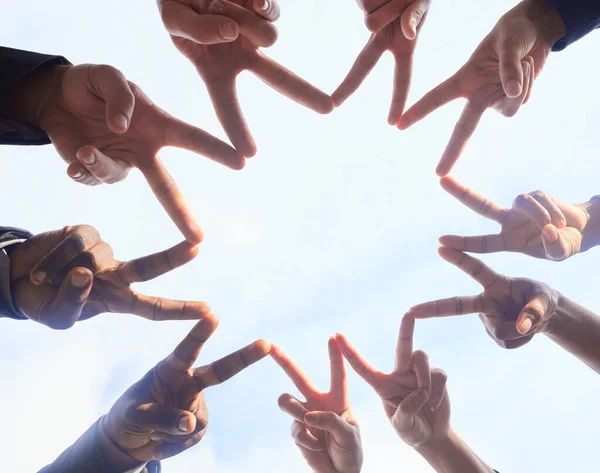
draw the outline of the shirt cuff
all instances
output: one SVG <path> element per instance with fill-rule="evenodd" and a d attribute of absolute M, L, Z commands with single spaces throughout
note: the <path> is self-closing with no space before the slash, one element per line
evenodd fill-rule
<path fill-rule="evenodd" d="M 557 41 L 552 48 L 554 52 L 562 50 L 591 32 L 595 29 L 600 27 L 600 2 L 597 0 L 550 0 L 550 3 L 560 16 L 564 24 L 566 33 L 564 37 Z"/>
<path fill-rule="evenodd" d="M 11 285 L 11 262 L 6 250 L 9 246 L 22 243 L 25 239 L 13 239 L 15 240 L 1 241 L 0 244 L 0 317 L 6 317 L 21 320 L 28 320 L 15 305 Z"/>

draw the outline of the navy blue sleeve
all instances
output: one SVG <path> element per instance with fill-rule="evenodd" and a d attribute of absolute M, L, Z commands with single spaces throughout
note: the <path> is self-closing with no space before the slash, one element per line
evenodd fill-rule
<path fill-rule="evenodd" d="M 42 65 L 66 65 L 70 64 L 64 57 L 60 56 L 49 55 L 4 47 L 0 47 L 0 102 L 8 92 L 10 88 L 22 78 Z M 0 145 L 4 144 L 13 145 L 42 145 L 51 143 L 48 137 L 41 129 L 0 117 Z"/>
<path fill-rule="evenodd" d="M 33 236 L 30 232 L 18 228 L 10 227 L 0 227 L 0 318 L 4 317 L 23 320 L 28 319 L 15 307 L 10 278 L 10 252 L 21 242 Z"/>
<path fill-rule="evenodd" d="M 566 35 L 558 41 L 553 45 L 552 51 L 560 51 L 594 30 L 600 27 L 600 0 L 549 0 L 549 2 L 556 10 L 562 19 L 565 26 Z"/>

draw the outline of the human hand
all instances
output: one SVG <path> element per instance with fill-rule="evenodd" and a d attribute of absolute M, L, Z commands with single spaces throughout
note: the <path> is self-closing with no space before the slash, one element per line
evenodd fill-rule
<path fill-rule="evenodd" d="M 231 2 L 224 0 L 213 0 L 202 4 L 206 7 L 199 10 L 202 14 L 210 13 L 231 18 L 237 18 L 240 25 L 240 35 L 234 40 L 228 43 L 208 45 L 180 36 L 171 35 L 171 39 L 180 52 L 192 62 L 206 85 L 218 118 L 232 143 L 242 156 L 249 157 L 256 155 L 256 146 L 243 115 L 237 96 L 236 85 L 236 77 L 244 70 L 250 71 L 276 90 L 297 102 L 319 113 L 330 113 L 334 104 L 329 96 L 267 57 L 258 48 L 262 46 L 269 46 L 275 42 L 276 31 L 271 23 L 252 12 L 253 4 L 250 0 L 238 0 Z M 242 28 L 240 21 L 240 9 L 250 13 L 247 23 L 248 28 Z M 276 4 L 275 0 L 269 0 L 269 4 L 272 8 Z"/>
<path fill-rule="evenodd" d="M 400 129 L 406 129 L 443 105 L 458 98 L 464 98 L 468 101 L 454 129 L 452 136 L 436 169 L 437 174 L 441 176 L 448 174 L 458 159 L 477 126 L 486 109 L 493 108 L 505 116 L 512 117 L 529 98 L 534 81 L 540 73 L 554 43 L 564 35 L 564 26 L 560 17 L 553 7 L 538 0 L 524 0 L 504 15 L 481 43 L 466 63 L 451 77 L 428 93 L 411 107 L 403 116 L 398 125 Z"/>
<path fill-rule="evenodd" d="M 242 169 L 245 160 L 230 146 L 207 133 L 175 118 L 152 103 L 137 85 L 127 81 L 121 72 L 111 66 L 86 64 L 77 66 L 66 67 L 58 86 L 42 110 L 38 125 L 47 133 L 61 156 L 69 163 L 68 174 L 75 181 L 90 185 L 115 182 L 125 179 L 131 167 L 139 168 L 163 207 L 189 242 L 198 244 L 202 239 L 202 232 L 192 212 L 174 181 L 159 159 L 157 153 L 163 146 L 175 146 L 201 154 L 234 169 Z"/>
<path fill-rule="evenodd" d="M 409 90 L 412 74 L 413 57 L 419 31 L 422 27 L 432 0 L 390 0 L 386 2 L 379 0 L 359 0 L 359 5 L 365 13 L 365 21 L 372 34 L 367 44 L 360 53 L 347 76 L 332 95 L 334 105 L 339 106 L 358 89 L 364 80 L 380 59 L 384 52 L 389 51 L 393 54 L 395 61 L 395 75 L 392 102 L 388 117 L 388 123 L 394 126 L 398 123 L 404 111 Z"/>
<path fill-rule="evenodd" d="M 278 401 L 280 408 L 294 418 L 292 426 L 292 437 L 309 465 L 315 473 L 360 473 L 363 461 L 362 446 L 359 427 L 350 406 L 345 368 L 343 358 L 335 339 L 331 338 L 328 343 L 330 361 L 331 379 L 330 390 L 326 393 L 320 392 L 307 376 L 280 348 L 272 346 L 271 355 L 287 374 L 306 400 L 302 402 L 288 394 L 281 395 Z"/>
<path fill-rule="evenodd" d="M 270 344 L 263 340 L 259 340 L 216 361 L 198 368 L 192 368 L 204 344 L 217 328 L 218 319 L 210 314 L 206 314 L 171 354 L 158 364 L 139 381 L 128 389 L 115 403 L 101 425 L 104 432 L 114 444 L 134 459 L 144 462 L 168 458 L 178 454 L 200 442 L 206 432 L 208 420 L 208 413 L 204 398 L 204 389 L 222 383 L 269 354 Z"/>
<path fill-rule="evenodd" d="M 446 388 L 446 373 L 438 369 L 430 369 L 428 357 L 423 351 L 413 351 L 413 338 L 415 319 L 410 316 L 405 316 L 401 323 L 394 370 L 388 374 L 379 371 L 365 360 L 342 334 L 336 335 L 336 339 L 344 356 L 358 375 L 362 377 L 376 392 L 381 398 L 385 412 L 399 437 L 412 448 L 419 448 L 425 446 L 430 442 L 437 441 L 447 437 L 450 432 L 450 403 Z"/>
<path fill-rule="evenodd" d="M 473 211 L 500 224 L 502 228 L 498 234 L 474 236 L 445 235 L 440 238 L 440 242 L 443 246 L 457 250 L 476 253 L 493 253 L 503 251 L 517 252 L 544 259 L 561 261 L 587 249 L 595 243 L 584 244 L 584 235 L 587 235 L 586 227 L 590 221 L 589 204 L 579 205 L 569 204 L 542 191 L 538 191 L 517 196 L 511 209 L 505 209 L 452 178 L 447 176 L 441 179 L 441 185 L 446 191 Z"/>
<path fill-rule="evenodd" d="M 198 253 L 198 247 L 183 242 L 162 252 L 124 262 L 114 259 L 112 249 L 92 226 L 80 225 L 37 235 L 16 246 L 11 255 L 11 284 L 15 297 L 16 306 L 30 319 L 56 329 L 69 329 L 76 321 L 88 319 L 104 312 L 129 313 L 152 320 L 181 320 L 200 319 L 209 312 L 208 304 L 201 302 L 177 301 L 139 294 L 131 288 L 131 284 L 151 280 L 191 261 Z"/>
<path fill-rule="evenodd" d="M 556 314 L 559 297 L 558 293 L 544 283 L 524 278 L 511 278 L 497 273 L 488 267 L 481 261 L 457 250 L 441 247 L 439 251 L 440 256 L 466 273 L 483 286 L 484 290 L 481 294 L 474 296 L 460 296 L 419 304 L 410 309 L 409 314 L 418 319 L 461 315 L 478 313 L 489 335 L 502 348 L 511 349 L 521 347 L 530 341 L 535 334 L 547 332 L 552 319 Z"/>

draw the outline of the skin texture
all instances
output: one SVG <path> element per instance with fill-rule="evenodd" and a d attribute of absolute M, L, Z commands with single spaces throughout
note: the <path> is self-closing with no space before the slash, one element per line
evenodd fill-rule
<path fill-rule="evenodd" d="M 569 204 L 540 190 L 527 194 L 521 194 L 514 201 L 511 209 L 505 209 L 478 193 L 450 177 L 445 177 L 440 180 L 442 186 L 447 192 L 473 211 L 500 224 L 502 228 L 498 234 L 471 236 L 444 235 L 440 239 L 440 243 L 446 247 L 467 252 L 480 253 L 493 253 L 503 251 L 516 252 L 539 258 L 557 261 L 562 261 L 582 251 L 584 244 L 585 229 L 590 221 L 590 213 L 586 209 L 587 205 L 580 206 Z"/>
<path fill-rule="evenodd" d="M 131 167 L 136 167 L 141 171 L 160 203 L 188 241 L 195 244 L 203 240 L 202 232 L 191 210 L 173 179 L 162 164 L 157 153 L 163 146 L 174 146 L 201 154 L 233 169 L 241 169 L 244 165 L 244 160 L 233 148 L 202 130 L 187 124 L 171 116 L 151 102 L 138 86 L 126 80 L 121 72 L 111 66 L 87 64 L 67 68 L 40 115 L 40 126 L 49 136 L 61 157 L 70 164 L 68 171 L 69 176 L 76 181 L 88 185 L 116 182 L 125 179 Z"/>
<path fill-rule="evenodd" d="M 418 304 L 410 309 L 409 314 L 418 319 L 454 316 L 478 313 L 490 337 L 502 348 L 511 349 L 521 347 L 530 341 L 535 334 L 547 332 L 553 318 L 557 312 L 559 294 L 544 283 L 524 278 L 511 278 L 498 274 L 479 260 L 459 251 L 443 247 L 439 249 L 440 256 L 463 271 L 484 287 L 482 294 L 471 296 L 459 296 Z"/>
<path fill-rule="evenodd" d="M 522 2 L 503 16 L 492 30 L 480 44 L 466 63 L 451 77 L 435 88 L 412 106 L 404 115 L 398 125 L 400 129 L 406 129 L 422 119 L 438 108 L 458 98 L 467 98 L 467 103 L 454 129 L 452 136 L 436 169 L 437 174 L 441 176 L 448 174 L 462 153 L 486 109 L 493 108 L 505 116 L 510 117 L 514 116 L 523 104 L 529 99 L 534 81 L 540 73 L 555 41 L 564 35 L 564 26 L 558 14 L 550 7 L 533 0 L 527 0 Z"/>
<path fill-rule="evenodd" d="M 162 252 L 125 262 L 114 259 L 112 249 L 92 226 L 80 225 L 37 235 L 17 246 L 11 255 L 11 283 L 17 307 L 30 319 L 56 329 L 66 329 L 72 327 L 76 321 L 88 319 L 105 312 L 120 313 L 129 313 L 152 320 L 197 320 L 208 314 L 210 309 L 206 303 L 178 301 L 139 294 L 131 288 L 131 284 L 151 280 L 191 261 L 198 253 L 197 247 L 185 241 Z"/>
<path fill-rule="evenodd" d="M 197 368 L 193 366 L 204 344 L 217 328 L 219 320 L 213 315 L 207 314 L 199 321 L 188 335 L 171 354 L 157 365 L 138 382 L 129 388 L 116 402 L 101 425 L 105 433 L 122 451 L 139 461 L 161 460 L 178 454 L 197 444 L 207 431 L 208 413 L 204 397 L 204 389 L 222 383 L 268 355 L 271 345 L 263 340 L 259 340 L 210 364 Z"/>
<path fill-rule="evenodd" d="M 188 2 L 195 5 L 193 9 L 188 9 L 188 14 L 196 17 L 205 15 L 214 16 L 219 15 L 237 20 L 239 32 L 234 40 L 217 44 L 204 44 L 187 35 L 171 35 L 171 39 L 179 51 L 193 63 L 206 86 L 219 120 L 232 143 L 242 156 L 249 157 L 256 155 L 257 148 L 244 117 L 238 100 L 236 88 L 236 78 L 241 72 L 248 70 L 275 89 L 295 101 L 319 113 L 330 113 L 334 107 L 330 97 L 263 54 L 258 48 L 272 45 L 277 37 L 277 31 L 271 22 L 278 15 L 271 15 L 267 20 L 254 12 L 255 6 L 251 0 L 238 0 L 234 2 L 223 0 L 214 0 L 210 2 Z M 165 8 L 170 2 L 165 1 L 162 8 L 163 20 L 169 29 L 164 14 Z M 270 7 L 276 6 L 275 0 L 269 0 Z"/>
<path fill-rule="evenodd" d="M 307 401 L 302 402 L 287 393 L 280 396 L 278 402 L 281 409 L 295 419 L 292 424 L 292 437 L 306 461 L 314 473 L 360 473 L 363 461 L 363 455 L 359 427 L 350 407 L 346 374 L 342 353 L 333 337 L 328 342 L 331 376 L 330 390 L 326 393 L 320 392 L 306 375 L 280 348 L 273 346 L 271 356 L 283 369 Z"/>
<path fill-rule="evenodd" d="M 394 126 L 398 123 L 404 111 L 410 86 L 412 74 L 413 57 L 419 32 L 424 22 L 427 12 L 430 8 L 431 0 L 392 0 L 385 2 L 378 0 L 360 0 L 358 5 L 365 13 L 365 23 L 372 34 L 344 80 L 331 96 L 336 106 L 343 104 L 359 87 L 378 62 L 385 51 L 391 52 L 395 60 L 395 72 L 392 102 L 388 117 L 388 123 Z"/>
<path fill-rule="evenodd" d="M 430 369 L 428 357 L 423 351 L 413 351 L 413 338 L 415 319 L 406 315 L 401 323 L 394 370 L 386 375 L 368 363 L 344 336 L 340 334 L 335 336 L 344 356 L 358 375 L 362 377 L 375 391 L 381 398 L 385 412 L 398 436 L 406 443 L 414 448 L 422 447 L 432 442 L 447 438 L 450 431 L 450 405 L 446 387 L 446 373 L 438 369 Z"/>

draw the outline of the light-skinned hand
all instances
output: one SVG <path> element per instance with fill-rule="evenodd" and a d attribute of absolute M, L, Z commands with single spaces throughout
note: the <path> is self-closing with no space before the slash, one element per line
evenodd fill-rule
<path fill-rule="evenodd" d="M 328 343 L 331 379 L 329 392 L 321 392 L 301 369 L 277 346 L 272 347 L 271 356 L 283 369 L 306 400 L 301 401 L 287 393 L 280 396 L 278 402 L 281 409 L 295 419 L 292 424 L 292 436 L 303 456 L 314 473 L 359 473 L 362 467 L 363 455 L 359 427 L 349 403 L 347 381 L 343 357 L 333 336 Z"/>

